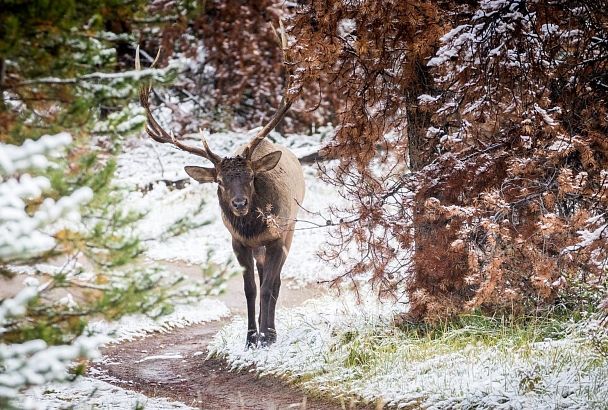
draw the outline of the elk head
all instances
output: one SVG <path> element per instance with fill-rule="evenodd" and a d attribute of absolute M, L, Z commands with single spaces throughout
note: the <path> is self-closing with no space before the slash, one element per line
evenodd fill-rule
<path fill-rule="evenodd" d="M 180 149 L 205 158 L 211 162 L 214 167 L 185 166 L 185 170 L 188 175 L 200 183 L 218 182 L 218 194 L 221 201 L 228 205 L 235 216 L 245 216 L 249 212 L 255 190 L 254 182 L 257 175 L 275 168 L 281 157 L 281 151 L 274 151 L 260 158 L 252 159 L 252 155 L 259 144 L 282 119 L 292 104 L 292 100 L 284 93 L 277 111 L 269 121 L 255 136 L 250 142 L 241 155 L 233 157 L 221 157 L 211 151 L 206 140 L 202 138 L 203 148 L 194 147 L 183 143 L 172 134 L 167 133 L 158 123 L 151 112 L 149 104 L 149 96 L 152 90 L 151 85 L 145 85 L 140 88 L 140 103 L 145 110 L 147 119 L 146 126 L 146 131 L 151 138 L 160 143 L 171 143 Z M 136 50 L 135 69 L 141 70 L 139 45 Z M 157 61 L 160 54 L 160 50 L 153 62 L 152 68 Z"/>
<path fill-rule="evenodd" d="M 220 200 L 229 205 L 232 212 L 237 216 L 245 216 L 249 212 L 255 190 L 254 182 L 256 175 L 274 169 L 281 157 L 281 151 L 274 151 L 256 160 L 252 160 L 248 154 L 249 148 L 244 155 L 238 155 L 234 157 L 225 157 L 217 164 L 212 168 L 193 166 L 186 166 L 185 170 L 189 176 L 201 183 L 214 182 L 218 182 L 218 193 Z"/>

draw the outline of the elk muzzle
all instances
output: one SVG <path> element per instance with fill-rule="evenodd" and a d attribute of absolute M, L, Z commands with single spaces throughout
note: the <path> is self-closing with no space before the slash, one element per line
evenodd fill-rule
<path fill-rule="evenodd" d="M 249 211 L 249 202 L 247 198 L 243 196 L 239 197 L 236 197 L 231 200 L 231 206 L 233 213 L 237 216 L 246 216 Z"/>

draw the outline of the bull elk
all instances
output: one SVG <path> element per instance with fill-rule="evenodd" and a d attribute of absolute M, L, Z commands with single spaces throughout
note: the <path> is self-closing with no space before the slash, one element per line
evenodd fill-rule
<path fill-rule="evenodd" d="M 217 194 L 223 222 L 232 237 L 232 247 L 239 263 L 243 267 L 244 290 L 247 303 L 248 325 L 246 340 L 246 347 L 257 345 L 266 346 L 276 341 L 275 310 L 281 283 L 280 274 L 292 244 L 296 216 L 305 191 L 303 172 L 297 157 L 288 149 L 264 139 L 281 120 L 291 105 L 291 100 L 285 91 L 278 109 L 269 121 L 248 144 L 238 147 L 232 156 L 223 158 L 212 152 L 204 137 L 202 147 L 194 147 L 185 144 L 161 128 L 151 112 L 149 104 L 150 84 L 140 87 L 140 102 L 146 113 L 146 132 L 154 140 L 161 143 L 170 143 L 182 150 L 207 159 L 212 163 L 213 167 L 186 166 L 185 171 L 192 178 L 201 183 L 218 183 Z M 259 333 L 255 315 L 255 306 L 257 294 L 254 271 L 254 259 L 256 264 L 260 282 Z M 141 70 L 138 46 L 136 53 L 135 68 Z"/>

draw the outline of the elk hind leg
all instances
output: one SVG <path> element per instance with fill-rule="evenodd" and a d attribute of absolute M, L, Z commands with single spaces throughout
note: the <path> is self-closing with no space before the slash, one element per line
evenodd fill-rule
<path fill-rule="evenodd" d="M 264 267 L 266 250 L 265 246 L 261 246 L 253 249 L 253 255 L 255 260 L 259 278 L 259 283 L 261 288 L 264 278 Z M 260 297 L 260 309 L 259 313 L 258 322 L 261 326 L 262 302 Z"/>
<path fill-rule="evenodd" d="M 282 265 L 279 273 L 274 280 L 274 284 L 273 289 L 272 296 L 270 301 L 268 317 L 269 337 L 271 343 L 275 342 L 277 337 L 275 321 L 276 303 L 277 305 L 280 289 L 281 284 L 281 280 L 280 273 L 281 275 Z M 286 259 L 290 249 L 294 233 L 293 229 L 288 231 L 283 244 L 283 251 Z"/>
<path fill-rule="evenodd" d="M 281 270 L 286 258 L 285 248 L 282 240 L 278 240 L 266 247 L 266 255 L 264 267 L 264 279 L 261 285 L 261 309 L 260 332 L 260 341 L 262 345 L 266 345 L 270 344 L 276 340 L 276 332 L 274 328 L 269 332 L 270 319 L 274 320 L 274 308 L 271 315 L 271 307 L 276 306 L 276 298 L 273 302 L 273 295 L 275 292 L 275 286 L 280 277 Z"/>

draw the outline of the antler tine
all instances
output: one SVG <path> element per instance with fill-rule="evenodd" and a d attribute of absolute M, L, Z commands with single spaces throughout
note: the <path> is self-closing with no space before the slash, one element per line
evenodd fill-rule
<path fill-rule="evenodd" d="M 146 131 L 149 136 L 156 141 L 162 143 L 169 143 L 174 145 L 180 149 L 205 158 L 209 160 L 216 166 L 221 161 L 221 157 L 213 153 L 209 148 L 208 144 L 204 140 L 204 148 L 193 147 L 183 143 L 165 131 L 158 123 L 151 112 L 149 104 L 149 95 L 153 89 L 151 85 L 147 84 L 141 86 L 139 94 L 140 102 L 146 113 L 147 122 L 146 123 Z M 141 71 L 141 65 L 139 49 L 139 44 L 136 49 L 135 62 L 135 68 Z M 159 49 L 151 67 L 155 65 L 159 58 L 161 49 Z"/>
<path fill-rule="evenodd" d="M 219 163 L 221 161 L 221 157 L 210 150 L 209 146 L 205 137 L 204 136 L 203 130 L 199 128 L 199 132 L 201 135 L 204 148 L 208 155 L 215 159 L 211 159 L 211 161 L 215 163 Z"/>
<path fill-rule="evenodd" d="M 292 101 L 286 101 L 285 96 L 283 96 L 277 111 L 270 120 L 256 135 L 249 144 L 249 156 L 253 153 L 259 144 L 276 126 L 284 117 L 286 113 L 292 105 Z"/>
<path fill-rule="evenodd" d="M 248 155 L 251 156 L 259 144 L 276 126 L 283 118 L 293 103 L 293 98 L 289 96 L 289 85 L 290 71 L 288 66 L 289 62 L 287 57 L 288 45 L 287 37 L 283 23 L 281 19 L 279 19 L 280 30 L 281 30 L 280 36 L 277 34 L 283 55 L 283 64 L 288 68 L 287 73 L 287 85 L 286 85 L 280 102 L 276 112 L 269 121 L 256 135 L 249 143 L 249 148 Z M 272 27 L 275 32 L 277 31 Z"/>

